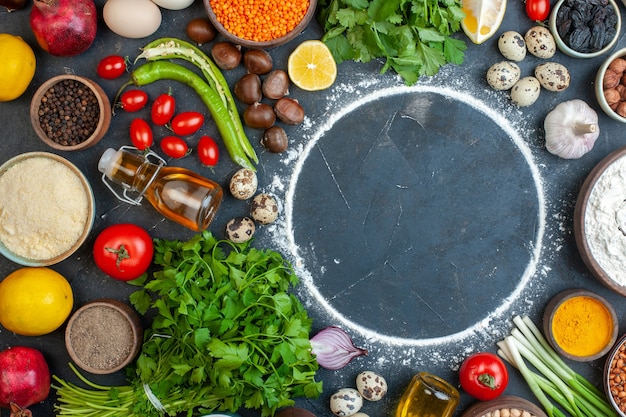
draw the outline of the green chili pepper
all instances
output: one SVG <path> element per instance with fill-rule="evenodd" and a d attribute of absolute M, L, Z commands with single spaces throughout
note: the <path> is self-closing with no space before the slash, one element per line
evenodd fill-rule
<path fill-rule="evenodd" d="M 202 72 L 210 87 L 214 89 L 228 110 L 233 120 L 238 140 L 245 153 L 254 163 L 258 163 L 258 158 L 253 148 L 245 134 L 243 126 L 233 97 L 229 87 L 222 73 L 215 63 L 200 49 L 194 45 L 185 41 L 175 38 L 161 38 L 147 44 L 142 50 L 141 54 L 136 57 L 135 62 L 139 59 L 143 58 L 149 61 L 172 59 L 176 58 L 185 60 L 197 66 Z"/>
<path fill-rule="evenodd" d="M 178 64 L 166 61 L 149 62 L 136 68 L 131 75 L 131 83 L 137 86 L 144 86 L 159 80 L 166 79 L 177 81 L 182 83 L 194 89 L 209 110 L 216 124 L 231 158 L 238 164 L 243 167 L 256 170 L 254 166 L 250 161 L 238 138 L 236 129 L 230 113 L 217 94 L 201 77 L 189 69 Z"/>

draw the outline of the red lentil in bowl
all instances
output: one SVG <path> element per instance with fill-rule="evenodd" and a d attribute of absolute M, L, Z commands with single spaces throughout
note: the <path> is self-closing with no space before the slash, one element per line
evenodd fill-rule
<path fill-rule="evenodd" d="M 31 123 L 34 130 L 41 140 L 54 149 L 68 151 L 84 149 L 95 145 L 104 135 L 108 129 L 111 118 L 111 107 L 109 99 L 104 91 L 98 84 L 84 77 L 73 75 L 59 75 L 52 78 L 42 84 L 34 94 L 31 102 L 30 113 Z"/>
<path fill-rule="evenodd" d="M 208 17 L 217 30 L 228 40 L 238 45 L 246 47 L 259 49 L 276 47 L 288 42 L 300 34 L 307 26 L 315 13 L 317 1 L 313 0 L 203 0 Z"/>

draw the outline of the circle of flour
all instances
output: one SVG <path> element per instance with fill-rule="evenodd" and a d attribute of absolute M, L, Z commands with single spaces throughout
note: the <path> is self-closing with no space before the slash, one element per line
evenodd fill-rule
<path fill-rule="evenodd" d="M 386 88 L 364 96 L 346 106 L 338 112 L 329 117 L 328 121 L 320 126 L 307 143 L 297 159 L 286 193 L 285 206 L 286 236 L 295 266 L 306 288 L 318 306 L 325 310 L 348 328 L 361 334 L 370 339 L 393 345 L 406 346 L 423 346 L 447 344 L 479 333 L 490 323 L 503 318 L 531 280 L 537 271 L 544 237 L 546 212 L 543 188 L 539 171 L 534 161 L 530 150 L 522 138 L 505 117 L 492 111 L 485 103 L 467 94 L 446 88 L 420 85 L 411 87 L 402 86 Z M 465 103 L 489 118 L 505 132 L 521 153 L 531 172 L 538 200 L 538 211 L 535 240 L 533 244 L 530 260 L 519 279 L 518 284 L 499 306 L 472 325 L 461 331 L 444 336 L 428 338 L 408 338 L 385 335 L 350 320 L 333 307 L 317 288 L 314 278 L 306 269 L 306 262 L 299 252 L 293 232 L 293 204 L 299 176 L 310 153 L 322 136 L 332 128 L 335 123 L 361 106 L 386 96 L 413 93 L 432 93 Z"/>

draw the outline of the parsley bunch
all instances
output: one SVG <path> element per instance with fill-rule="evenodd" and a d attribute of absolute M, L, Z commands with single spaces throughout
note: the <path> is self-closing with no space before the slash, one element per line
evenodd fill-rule
<path fill-rule="evenodd" d="M 162 404 L 168 415 L 173 416 L 183 412 L 191 417 L 193 411 L 235 411 L 241 407 L 260 409 L 263 416 L 271 416 L 279 408 L 295 404 L 292 398 L 303 396 L 314 398 L 322 393 L 322 383 L 314 380 L 318 365 L 312 353 L 309 338 L 311 320 L 301 303 L 289 290 L 299 279 L 278 252 L 254 249 L 248 243 L 240 244 L 218 240 L 206 231 L 185 242 L 155 239 L 155 264 L 161 267 L 148 282 L 132 282 L 144 287 L 130 295 L 131 302 L 140 313 L 154 312 L 151 328 L 146 329 L 141 352 L 132 368 L 128 369 L 129 387 L 106 388 L 90 384 L 92 388 L 84 397 L 79 396 L 76 386 L 56 379 L 61 386 L 57 387 L 59 402 L 67 404 L 59 409 L 59 416 L 104 415 L 112 417 L 135 416 L 149 417 L 162 415 L 148 398 L 151 394 Z M 108 414 L 87 414 L 96 407 Z M 67 408 L 74 403 L 76 410 Z"/>
<path fill-rule="evenodd" d="M 360 62 L 368 62 L 376 58 L 385 58 L 385 63 L 380 73 L 384 73 L 391 68 L 403 77 L 407 85 L 415 84 L 420 76 L 437 74 L 440 67 L 448 63 L 461 64 L 464 59 L 464 52 L 467 47 L 464 41 L 452 37 L 460 28 L 460 23 L 464 17 L 460 0 L 320 0 L 318 4 L 319 10 L 318 19 L 326 33 L 322 39 L 330 49 L 337 63 L 349 60 Z"/>

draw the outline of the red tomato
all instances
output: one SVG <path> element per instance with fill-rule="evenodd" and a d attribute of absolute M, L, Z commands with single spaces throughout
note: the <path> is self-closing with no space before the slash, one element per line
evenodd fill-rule
<path fill-rule="evenodd" d="M 155 125 L 162 126 L 168 123 L 172 118 L 174 114 L 175 110 L 175 105 L 176 103 L 174 97 L 170 94 L 160 94 L 154 101 L 152 105 L 151 112 L 151 116 L 152 120 Z"/>
<path fill-rule="evenodd" d="M 160 145 L 163 152 L 168 156 L 175 158 L 181 158 L 187 155 L 188 151 L 189 151 L 187 143 L 182 139 L 178 137 L 174 136 L 166 136 L 161 140 Z"/>
<path fill-rule="evenodd" d="M 177 135 L 181 136 L 185 136 L 190 135 L 198 131 L 204 122 L 204 118 L 203 114 L 198 112 L 192 111 L 188 111 L 177 114 L 172 120 L 171 125 L 172 131 Z"/>
<path fill-rule="evenodd" d="M 201 137 L 198 143 L 197 148 L 198 157 L 201 163 L 206 166 L 214 166 L 218 163 L 219 155 L 219 149 L 217 144 L 214 139 L 206 135 Z"/>
<path fill-rule="evenodd" d="M 114 79 L 119 77 L 125 73 L 127 69 L 126 62 L 125 58 L 118 55 L 111 55 L 105 57 L 98 63 L 97 68 L 97 73 L 101 78 L 108 79 Z"/>
<path fill-rule="evenodd" d="M 525 9 L 526 7 L 526 12 L 529 18 L 534 21 L 543 21 L 547 19 L 550 13 L 550 0 L 526 0 Z"/>
<path fill-rule="evenodd" d="M 130 128 L 130 136 L 131 142 L 137 149 L 141 151 L 145 150 L 150 147 L 153 143 L 153 133 L 151 128 L 147 122 L 143 119 L 139 118 L 135 118 L 131 123 Z"/>
<path fill-rule="evenodd" d="M 487 352 L 480 352 L 472 355 L 465 359 L 459 370 L 459 378 L 462 388 L 470 395 L 481 401 L 487 401 L 496 398 L 502 394 L 506 388 L 508 383 L 508 372 L 504 363 L 497 355 Z"/>
<path fill-rule="evenodd" d="M 134 89 L 125 91 L 120 97 L 119 104 L 121 108 L 128 112 L 136 112 L 142 109 L 146 105 L 148 101 L 148 97 L 147 93 L 141 90 Z"/>
<path fill-rule="evenodd" d="M 106 274 L 116 279 L 126 281 L 136 279 L 147 271 L 152 261 L 154 250 L 152 239 L 146 230 L 136 225 L 127 223 L 120 223 L 105 228 L 97 237 L 94 243 L 93 254 L 96 265 Z"/>

